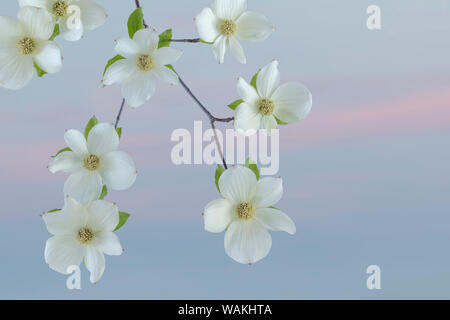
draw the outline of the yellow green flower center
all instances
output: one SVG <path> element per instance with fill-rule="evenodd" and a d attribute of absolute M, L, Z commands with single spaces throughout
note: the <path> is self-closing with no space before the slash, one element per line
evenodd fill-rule
<path fill-rule="evenodd" d="M 151 56 L 147 54 L 142 54 L 138 56 L 137 61 L 137 65 L 140 70 L 145 72 L 150 70 L 152 69 L 154 64 Z"/>
<path fill-rule="evenodd" d="M 275 107 L 274 103 L 270 100 L 268 99 L 262 99 L 259 103 L 259 111 L 262 115 L 267 116 L 268 116 L 272 115 L 273 111 L 274 111 Z"/>
<path fill-rule="evenodd" d="M 100 165 L 100 159 L 98 156 L 91 154 L 90 154 L 83 159 L 83 167 L 88 170 L 90 171 L 94 171 L 98 169 Z"/>
<path fill-rule="evenodd" d="M 66 1 L 61 0 L 57 0 L 52 6 L 52 13 L 58 17 L 65 17 L 67 14 L 67 10 L 69 6 Z"/>
<path fill-rule="evenodd" d="M 93 240 L 94 236 L 94 234 L 92 230 L 86 227 L 82 228 L 77 232 L 77 239 L 80 243 L 84 245 L 89 243 Z"/>
<path fill-rule="evenodd" d="M 237 216 L 240 220 L 247 220 L 251 219 L 255 215 L 255 211 L 253 205 L 250 203 L 245 202 L 241 203 L 236 207 L 235 212 Z"/>
<path fill-rule="evenodd" d="M 237 30 L 237 26 L 235 22 L 232 20 L 224 20 L 221 25 L 220 28 L 222 34 L 228 37 L 231 36 L 233 36 Z"/>
<path fill-rule="evenodd" d="M 20 39 L 17 44 L 19 51 L 24 55 L 28 55 L 33 53 L 36 47 L 36 44 L 34 40 L 28 37 L 27 37 Z"/>

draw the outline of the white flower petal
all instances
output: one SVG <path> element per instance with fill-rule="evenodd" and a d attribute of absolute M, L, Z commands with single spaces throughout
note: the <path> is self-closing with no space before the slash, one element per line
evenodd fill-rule
<path fill-rule="evenodd" d="M 69 173 L 74 173 L 82 169 L 82 157 L 70 151 L 65 151 L 56 156 L 53 161 L 49 164 L 48 168 L 51 173 L 55 173 L 59 171 L 63 171 Z"/>
<path fill-rule="evenodd" d="M 151 98 L 155 92 L 156 88 L 156 75 L 150 71 L 145 73 L 143 72 L 139 72 L 133 77 L 124 82 L 122 86 L 122 94 L 126 101 L 129 106 L 135 108 L 139 107 Z"/>
<path fill-rule="evenodd" d="M 217 60 L 221 65 L 222 63 L 223 65 L 226 52 L 227 45 L 228 41 L 226 36 L 220 35 L 216 40 L 213 45 L 213 52 Z"/>
<path fill-rule="evenodd" d="M 20 36 L 20 29 L 17 20 L 13 18 L 6 16 L 0 16 L 0 43 L 1 43 L 3 47 L 15 47 L 17 41 Z"/>
<path fill-rule="evenodd" d="M 244 202 L 248 202 L 252 201 L 256 191 L 256 184 L 257 182 L 255 174 L 251 170 L 246 167 L 238 165 L 240 166 L 235 166 L 225 171 L 221 176 L 219 180 L 219 187 L 222 195 L 234 204 L 238 204 Z"/>
<path fill-rule="evenodd" d="M 177 61 L 181 56 L 183 52 L 182 50 L 170 47 L 164 47 L 159 49 L 154 53 L 153 57 L 154 61 L 157 66 L 164 66 L 168 64 L 171 64 Z"/>
<path fill-rule="evenodd" d="M 254 199 L 254 203 L 257 208 L 262 208 L 269 207 L 275 205 L 281 198 L 283 194 L 282 178 L 267 177 L 263 177 L 265 178 L 260 179 L 257 183 L 256 193 Z"/>
<path fill-rule="evenodd" d="M 280 81 L 280 74 L 278 68 L 278 61 L 274 60 L 269 64 L 262 68 L 257 78 L 257 89 L 261 97 L 271 99 L 272 95 L 279 85 Z"/>
<path fill-rule="evenodd" d="M 242 100 L 244 100 L 247 104 L 251 105 L 255 105 L 259 102 L 260 98 L 255 88 L 245 81 L 243 78 L 239 77 L 237 86 L 238 94 Z"/>
<path fill-rule="evenodd" d="M 144 53 L 148 54 L 153 55 L 157 49 L 159 44 L 159 37 L 156 31 L 152 29 L 146 28 L 144 29 L 139 30 L 133 35 L 133 40 L 138 46 L 140 53 Z"/>
<path fill-rule="evenodd" d="M 51 269 L 63 274 L 68 274 L 67 270 L 69 266 L 75 265 L 79 266 L 82 261 L 85 253 L 85 249 L 75 238 L 72 234 L 71 236 L 55 236 L 47 240 L 45 248 L 45 260 Z"/>
<path fill-rule="evenodd" d="M 8 89 L 15 90 L 21 89 L 27 85 L 32 79 L 35 73 L 35 70 L 33 64 L 33 60 L 31 55 L 21 55 L 16 48 L 7 48 L 3 49 L 0 49 L 0 87 L 4 87 Z"/>
<path fill-rule="evenodd" d="M 233 203 L 226 199 L 218 199 L 211 202 L 205 207 L 204 212 L 204 220 L 205 230 L 209 232 L 218 233 L 224 231 L 232 221 L 234 217 L 234 213 L 233 211 L 234 207 Z"/>
<path fill-rule="evenodd" d="M 134 74 L 138 72 L 138 68 L 135 62 L 130 59 L 124 59 L 117 61 L 108 68 L 103 78 L 103 85 L 111 85 L 115 83 L 122 83 L 128 79 Z"/>
<path fill-rule="evenodd" d="M 87 144 L 89 153 L 101 156 L 107 153 L 117 150 L 119 143 L 119 137 L 117 132 L 113 125 L 109 123 L 99 123 L 93 127 L 90 131 L 88 135 Z M 103 165 L 101 161 L 99 165 Z"/>
<path fill-rule="evenodd" d="M 161 67 L 157 67 L 152 69 L 152 71 L 160 82 L 168 83 L 174 85 L 179 83 L 179 79 L 177 74 L 173 71 L 167 67 L 163 66 Z"/>
<path fill-rule="evenodd" d="M 202 40 L 209 42 L 214 42 L 220 34 L 219 27 L 220 21 L 214 13 L 210 8 L 205 8 L 196 16 L 195 21 L 197 28 L 199 34 Z"/>
<path fill-rule="evenodd" d="M 100 173 L 102 176 L 104 183 L 109 187 L 114 190 L 123 190 L 127 189 L 135 182 L 137 173 L 134 163 L 132 159 L 127 153 L 120 151 L 116 151 L 105 154 L 101 158 L 101 166 Z"/>
<path fill-rule="evenodd" d="M 68 195 L 74 198 L 78 201 L 86 205 L 90 203 L 90 202 L 99 198 L 103 187 L 102 179 L 99 173 L 95 171 L 82 170 L 82 171 L 72 174 L 66 181 L 64 185 L 64 193 L 66 196 Z"/>
<path fill-rule="evenodd" d="M 100 5 L 90 0 L 80 0 L 77 4 L 80 8 L 81 14 L 81 18 L 83 25 L 86 30 L 92 30 L 97 28 L 104 24 L 106 20 L 107 16 L 106 10 Z"/>
<path fill-rule="evenodd" d="M 235 220 L 228 228 L 226 232 L 224 244 L 226 253 L 233 259 L 242 264 L 252 264 L 267 256 L 271 248 L 272 242 L 271 236 L 264 226 L 260 222 L 255 219 L 245 221 Z"/>
<path fill-rule="evenodd" d="M 28 6 L 42 8 L 46 9 L 48 4 L 48 0 L 18 0 L 19 6 L 22 7 Z"/>
<path fill-rule="evenodd" d="M 268 116 L 262 116 L 261 120 L 261 124 L 260 128 L 266 130 L 266 135 L 269 136 L 271 135 L 271 130 L 276 129 L 277 125 L 277 122 L 274 116 L 272 115 Z"/>
<path fill-rule="evenodd" d="M 116 42 L 115 50 L 117 53 L 123 57 L 132 59 L 136 59 L 136 56 L 140 53 L 140 49 L 139 44 L 135 41 L 129 38 L 125 37 L 120 37 Z"/>
<path fill-rule="evenodd" d="M 255 213 L 255 218 L 263 224 L 267 228 L 274 231 L 284 231 L 290 234 L 296 234 L 296 228 L 295 224 L 290 217 L 281 211 L 276 209 L 270 208 L 258 208 Z"/>
<path fill-rule="evenodd" d="M 251 105 L 243 101 L 236 109 L 235 122 L 234 122 L 236 130 L 242 135 L 249 136 L 254 134 L 260 129 L 262 118 L 262 116 L 258 109 L 255 105 Z"/>
<path fill-rule="evenodd" d="M 103 200 L 96 200 L 91 202 L 87 208 L 88 212 L 87 226 L 92 229 L 95 233 L 104 231 L 111 232 L 116 228 L 119 222 L 119 213 L 118 209 L 116 205 L 110 202 Z"/>
<path fill-rule="evenodd" d="M 243 64 L 246 64 L 247 60 L 246 59 L 245 53 L 241 45 L 238 40 L 234 37 L 229 37 L 228 39 L 229 41 L 230 49 L 233 55 L 238 61 L 239 62 Z"/>
<path fill-rule="evenodd" d="M 65 235 L 69 235 L 74 236 L 77 231 L 85 225 L 86 219 L 86 210 L 84 206 L 74 199 L 70 197 L 68 197 L 65 202 L 65 205 L 62 211 L 58 211 L 44 214 L 43 218 L 46 224 L 48 232 L 54 235 L 61 236 Z"/>
<path fill-rule="evenodd" d="M 108 255 L 120 255 L 123 253 L 123 249 L 121 245 L 120 241 L 118 237 L 115 233 L 107 231 L 103 231 L 95 235 L 92 244 L 94 246 L 101 252 Z"/>
<path fill-rule="evenodd" d="M 75 25 L 75 21 L 74 19 L 70 19 L 64 18 L 66 19 L 61 19 L 59 24 L 60 28 L 60 31 L 62 36 L 65 40 L 73 42 L 78 41 L 83 37 L 84 32 L 84 28 L 82 20 L 80 22 L 79 20 L 79 25 Z"/>
<path fill-rule="evenodd" d="M 22 29 L 25 34 L 36 40 L 44 41 L 49 39 L 53 32 L 54 28 L 54 22 L 52 17 L 49 12 L 41 8 L 27 6 L 20 9 L 18 15 L 18 19 Z"/>
<path fill-rule="evenodd" d="M 279 87 L 274 93 L 272 97 L 272 100 L 275 105 L 274 114 L 281 120 L 288 123 L 296 122 L 305 118 L 309 115 L 312 107 L 312 96 L 310 92 L 306 87 L 299 83 L 290 82 Z"/>
<path fill-rule="evenodd" d="M 236 22 L 237 26 L 236 36 L 240 39 L 244 41 L 249 41 L 253 42 L 265 40 L 274 30 L 274 28 L 270 21 L 263 15 L 259 13 L 248 11 L 243 14 Z"/>
<path fill-rule="evenodd" d="M 56 42 L 52 41 L 44 41 L 39 44 L 39 51 L 33 56 L 36 63 L 39 67 L 48 73 L 52 74 L 60 71 L 62 67 L 62 59 L 61 50 L 59 46 Z"/>
<path fill-rule="evenodd" d="M 86 248 L 85 263 L 86 267 L 90 272 L 90 282 L 94 284 L 98 282 L 102 276 L 104 272 L 105 268 L 105 259 L 104 254 L 99 251 L 94 246 L 88 245 Z"/>
<path fill-rule="evenodd" d="M 64 138 L 67 145 L 74 153 L 81 156 L 85 156 L 88 152 L 86 139 L 85 138 L 83 134 L 77 130 L 71 129 L 72 130 L 67 130 L 64 135 Z"/>
<path fill-rule="evenodd" d="M 240 17 L 247 8 L 247 0 L 215 0 L 212 6 L 215 13 L 219 18 L 226 20 L 235 20 Z"/>

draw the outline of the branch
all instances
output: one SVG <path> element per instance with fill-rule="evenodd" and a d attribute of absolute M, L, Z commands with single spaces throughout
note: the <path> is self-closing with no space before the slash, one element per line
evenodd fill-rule
<path fill-rule="evenodd" d="M 201 42 L 201 39 L 199 38 L 196 38 L 192 39 L 172 39 L 169 41 L 174 42 L 182 42 L 193 43 L 197 43 Z"/>
<path fill-rule="evenodd" d="M 234 120 L 234 117 L 224 118 L 218 118 L 212 115 L 210 111 L 205 107 L 193 93 L 189 87 L 187 85 L 182 79 L 176 71 L 175 72 L 179 79 L 180 83 L 184 89 L 193 100 L 197 103 L 200 108 L 208 117 L 210 121 L 211 126 L 213 130 L 216 144 L 225 169 L 229 169 L 228 168 L 227 164 L 223 155 L 222 148 L 219 141 L 216 130 L 215 123 L 216 122 L 226 122 L 226 123 L 230 122 Z"/>
<path fill-rule="evenodd" d="M 117 128 L 121 117 L 122 113 L 125 103 L 125 99 L 123 98 L 119 111 L 117 115 L 115 124 L 115 128 Z"/>

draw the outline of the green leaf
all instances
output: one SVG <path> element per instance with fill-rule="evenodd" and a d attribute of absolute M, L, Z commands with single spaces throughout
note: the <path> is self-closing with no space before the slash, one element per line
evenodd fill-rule
<path fill-rule="evenodd" d="M 279 208 L 272 206 L 268 207 L 276 210 L 281 210 Z"/>
<path fill-rule="evenodd" d="M 119 222 L 117 226 L 114 231 L 115 231 L 121 228 L 126 222 L 130 216 L 130 214 L 125 212 L 120 211 L 119 214 Z"/>
<path fill-rule="evenodd" d="M 52 209 L 54 210 L 50 210 L 46 213 L 51 213 L 55 212 L 62 211 L 62 209 Z"/>
<path fill-rule="evenodd" d="M 34 66 L 36 70 L 37 76 L 40 77 L 44 76 L 44 75 L 48 73 L 46 72 L 37 65 L 35 61 L 34 63 Z"/>
<path fill-rule="evenodd" d="M 98 121 L 96 117 L 94 115 L 89 121 L 86 126 L 84 131 L 86 140 L 88 139 L 88 137 L 89 133 L 94 126 L 98 124 Z"/>
<path fill-rule="evenodd" d="M 121 138 L 122 134 L 122 128 L 116 128 L 116 131 L 119 137 L 119 140 Z"/>
<path fill-rule="evenodd" d="M 141 6 L 134 11 L 133 12 L 130 16 L 127 23 L 129 36 L 132 39 L 135 33 L 140 30 L 145 28 L 144 24 L 143 23 L 144 16 L 143 11 Z"/>
<path fill-rule="evenodd" d="M 257 79 L 259 74 L 261 70 L 261 69 L 252 77 L 251 81 L 251 85 L 256 89 L 257 89 Z"/>
<path fill-rule="evenodd" d="M 289 124 L 279 119 L 275 116 L 274 116 L 277 122 L 277 124 L 282 125 L 286 125 Z"/>
<path fill-rule="evenodd" d="M 238 99 L 240 100 L 237 100 L 227 106 L 231 109 L 234 110 L 240 105 L 240 104 L 244 102 L 242 99 Z"/>
<path fill-rule="evenodd" d="M 255 174 L 258 181 L 260 177 L 260 175 L 259 169 L 256 163 L 250 158 L 249 157 L 246 161 L 245 166 L 246 167 L 253 171 Z"/>
<path fill-rule="evenodd" d="M 60 31 L 59 24 L 55 24 L 54 28 L 53 33 L 49 39 L 51 41 L 53 41 L 59 34 L 60 36 Z"/>
<path fill-rule="evenodd" d="M 215 183 L 218 190 L 220 192 L 219 184 L 219 180 L 221 176 L 225 170 L 225 169 L 222 165 L 218 164 L 217 167 L 215 174 Z"/>
<path fill-rule="evenodd" d="M 108 193 L 108 190 L 105 184 L 102 189 L 101 194 L 99 198 L 99 200 L 104 200 L 105 196 L 106 197 Z"/>
<path fill-rule="evenodd" d="M 53 156 L 51 157 L 54 158 L 56 157 L 63 152 L 69 151 L 73 151 L 68 147 L 64 148 L 60 150 Z"/>
<path fill-rule="evenodd" d="M 106 72 L 109 67 L 116 62 L 120 60 L 125 59 L 124 57 L 120 55 L 116 55 L 116 56 L 110 59 L 105 67 L 103 75 L 105 75 Z"/>
<path fill-rule="evenodd" d="M 166 30 L 159 35 L 159 41 L 158 48 L 167 47 L 169 47 L 171 43 L 172 37 L 172 29 L 167 29 L 169 30 Z"/>
<path fill-rule="evenodd" d="M 170 69 L 174 72 L 176 73 L 174 67 L 170 64 L 164 66 Z"/>

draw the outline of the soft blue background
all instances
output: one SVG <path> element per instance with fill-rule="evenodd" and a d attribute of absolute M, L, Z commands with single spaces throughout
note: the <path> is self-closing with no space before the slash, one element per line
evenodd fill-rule
<path fill-rule="evenodd" d="M 126 109 L 123 116 L 124 135 L 120 146 L 134 157 L 139 171 L 138 180 L 132 188 L 123 192 L 112 192 L 108 198 L 133 215 L 119 234 L 126 252 L 120 257 L 107 257 L 106 273 L 96 286 L 88 283 L 88 272 L 82 268 L 82 291 L 70 291 L 65 288 L 66 277 L 48 269 L 43 256 L 45 242 L 49 235 L 39 214 L 61 205 L 64 174 L 51 175 L 46 168 L 50 155 L 63 145 L 64 129 L 81 128 L 94 113 L 102 121 L 113 121 L 121 99 L 119 86 L 101 89 L 101 75 L 106 61 L 114 55 L 113 40 L 126 33 L 125 25 L 135 1 L 97 0 L 107 8 L 109 18 L 103 27 L 87 34 L 81 42 L 69 43 L 58 37 L 64 49 L 64 67 L 61 73 L 34 80 L 22 92 L 0 90 L 0 200 L 1 205 L 0 258 L 0 298 L 99 298 L 176 299 L 234 298 L 277 299 L 344 298 L 450 298 L 450 165 L 450 1 L 380 0 L 294 0 L 249 0 L 249 9 L 265 13 L 276 26 L 276 32 L 264 43 L 244 44 L 249 63 L 241 66 L 228 54 L 225 65 L 219 67 L 208 46 L 199 44 L 177 44 L 186 52 L 175 67 L 198 95 L 218 116 L 232 115 L 225 105 L 236 99 L 236 80 L 239 75 L 249 79 L 256 70 L 275 58 L 279 60 L 283 81 L 300 80 L 313 91 L 314 107 L 310 118 L 281 130 L 281 175 L 284 179 L 285 194 L 278 206 L 294 218 L 298 234 L 273 233 L 273 247 L 268 257 L 253 266 L 239 265 L 225 255 L 222 235 L 204 232 L 201 213 L 204 206 L 218 195 L 213 183 L 214 168 L 206 166 L 174 166 L 170 161 L 170 133 L 177 128 L 193 129 L 193 120 L 206 119 L 180 87 L 160 85 L 154 98 L 138 110 Z M 197 36 L 193 18 L 210 0 L 141 0 L 149 24 L 161 30 L 172 27 L 176 38 Z M 382 8 L 382 31 L 369 31 L 366 27 L 366 8 L 374 2 Z M 366 287 L 366 267 L 371 264 L 380 265 L 382 272 L 382 290 L 369 291 Z M 19 7 L 15 0 L 0 3 L 0 13 L 15 16 Z"/>

